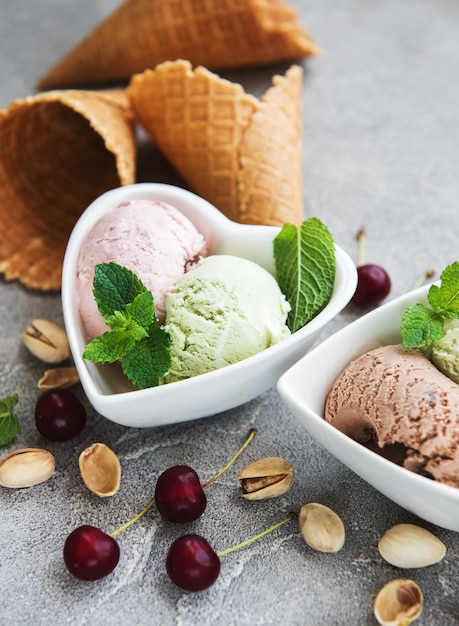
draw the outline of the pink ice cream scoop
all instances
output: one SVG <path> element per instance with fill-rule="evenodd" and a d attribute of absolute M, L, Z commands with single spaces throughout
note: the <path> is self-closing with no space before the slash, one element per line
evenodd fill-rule
<path fill-rule="evenodd" d="M 200 257 L 207 255 L 205 239 L 197 230 L 190 220 L 174 207 L 163 202 L 147 200 L 137 200 L 121 204 L 101 218 L 90 233 L 81 248 L 77 268 L 77 286 L 80 315 L 89 339 L 109 330 L 98 310 L 93 293 L 94 268 L 98 263 L 115 262 L 133 271 L 153 294 L 159 322 L 164 322 L 166 292 Z"/>

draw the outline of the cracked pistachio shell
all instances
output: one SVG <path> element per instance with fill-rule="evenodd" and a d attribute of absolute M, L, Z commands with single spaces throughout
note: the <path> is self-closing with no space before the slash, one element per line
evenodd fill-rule
<path fill-rule="evenodd" d="M 294 467 L 284 459 L 280 457 L 267 457 L 254 462 L 248 465 L 242 469 L 237 478 L 241 485 L 242 490 L 240 495 L 249 500 L 257 500 L 270 498 L 280 496 L 289 490 L 293 483 L 294 477 Z"/>
<path fill-rule="evenodd" d="M 378 548 L 381 555 L 385 560 L 396 567 L 405 568 L 415 568 L 428 566 L 439 562 L 445 555 L 446 551 L 446 547 L 437 537 L 427 530 L 416 525 L 410 524 L 398 524 L 387 530 L 381 538 L 378 544 Z"/>
<path fill-rule="evenodd" d="M 382 626 L 407 626 L 421 615 L 423 604 L 423 595 L 421 589 L 414 581 L 407 579 L 395 579 L 386 584 L 377 594 L 374 604 L 374 614 L 378 622 Z"/>
<path fill-rule="evenodd" d="M 50 478 L 54 472 L 55 468 L 55 460 L 53 455 L 46 450 L 38 448 L 24 448 L 15 451 L 3 458 L 0 462 L 0 484 L 5 487 L 12 488 L 23 488 L 33 486 L 44 482 Z"/>
<path fill-rule="evenodd" d="M 60 388 L 68 388 L 78 383 L 79 381 L 79 376 L 76 367 L 72 366 L 67 367 L 59 367 L 46 370 L 38 383 L 38 388 L 42 390 L 46 390 Z"/>
<path fill-rule="evenodd" d="M 117 456 L 109 447 L 102 443 L 94 443 L 80 454 L 79 459 L 79 466 L 81 475 L 85 484 L 90 491 L 101 497 L 113 496 L 119 489 L 121 477 L 121 468 L 119 460 Z"/>
<path fill-rule="evenodd" d="M 52 322 L 42 319 L 34 319 L 30 325 L 22 334 L 23 341 L 25 345 L 32 354 L 39 359 L 47 363 L 59 363 L 70 357 L 70 349 L 66 332 L 63 328 Z"/>
<path fill-rule="evenodd" d="M 333 510 L 326 506 L 318 503 L 308 503 L 301 508 L 299 516 L 299 526 L 304 539 L 309 546 L 314 549 L 323 552 L 337 552 L 343 547 L 345 540 L 345 528 L 341 519 Z"/>

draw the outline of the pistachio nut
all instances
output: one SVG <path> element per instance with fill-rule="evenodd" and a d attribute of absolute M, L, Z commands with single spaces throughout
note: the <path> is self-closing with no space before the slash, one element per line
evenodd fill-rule
<path fill-rule="evenodd" d="M 54 457 L 49 451 L 38 448 L 25 448 L 14 451 L 0 461 L 0 485 L 10 488 L 21 488 L 33 486 L 41 483 L 47 480 L 54 473 L 55 467 L 55 461 Z"/>
<path fill-rule="evenodd" d="M 374 614 L 378 622 L 382 626 L 407 626 L 421 615 L 423 604 L 423 595 L 421 589 L 414 581 L 407 579 L 395 579 L 386 584 L 377 594 L 374 604 Z"/>
<path fill-rule="evenodd" d="M 299 516 L 299 526 L 304 539 L 309 546 L 314 549 L 323 552 L 337 552 L 343 547 L 345 540 L 345 528 L 341 519 L 333 510 L 326 506 L 318 503 L 308 503 L 301 508 Z"/>
<path fill-rule="evenodd" d="M 378 544 L 378 548 L 381 555 L 385 560 L 396 567 L 405 568 L 415 568 L 428 566 L 439 562 L 445 555 L 446 551 L 446 547 L 437 537 L 427 530 L 416 525 L 410 524 L 398 524 L 387 530 L 381 538 Z"/>
<path fill-rule="evenodd" d="M 257 500 L 275 497 L 281 495 L 289 490 L 293 483 L 294 477 L 294 469 L 292 465 L 282 458 L 278 457 L 267 457 L 254 462 L 243 468 L 236 479 L 240 481 L 242 490 L 240 495 L 249 500 Z"/>
<path fill-rule="evenodd" d="M 34 319 L 26 330 L 22 334 L 24 344 L 32 354 L 41 360 L 48 363 L 59 363 L 70 357 L 70 348 L 65 330 L 61 327 L 49 321 L 42 319 Z"/>
<path fill-rule="evenodd" d="M 68 388 L 78 383 L 79 381 L 79 376 L 76 367 L 72 366 L 67 367 L 61 367 L 50 369 L 45 371 L 44 374 L 38 383 L 38 388 L 42 390 L 46 390 L 60 388 Z"/>
<path fill-rule="evenodd" d="M 118 457 L 109 447 L 102 443 L 94 443 L 80 453 L 79 460 L 79 466 L 81 475 L 85 484 L 92 492 L 101 497 L 113 496 L 119 489 L 121 477 L 121 466 Z"/>

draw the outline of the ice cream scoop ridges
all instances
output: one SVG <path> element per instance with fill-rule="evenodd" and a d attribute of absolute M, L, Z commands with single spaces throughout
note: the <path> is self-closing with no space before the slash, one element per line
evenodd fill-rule
<path fill-rule="evenodd" d="M 380 448 L 393 443 L 403 444 L 408 450 L 403 465 L 408 469 L 431 476 L 437 481 L 459 488 L 459 386 L 443 374 L 419 351 L 406 349 L 401 346 L 385 346 L 371 351 L 352 361 L 337 378 L 327 398 L 325 410 L 325 419 L 337 428 L 354 439 L 363 443 L 374 439 Z"/>

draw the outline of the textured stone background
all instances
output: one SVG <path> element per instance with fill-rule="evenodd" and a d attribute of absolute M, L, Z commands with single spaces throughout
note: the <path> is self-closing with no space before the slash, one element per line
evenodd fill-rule
<path fill-rule="evenodd" d="M 426 604 L 419 625 L 451 626 L 459 623 L 458 583 L 459 543 L 457 535 L 419 520 L 368 486 L 312 440 L 283 406 L 275 388 L 240 408 L 210 418 L 152 430 L 127 429 L 90 412 L 88 426 L 80 437 L 66 444 L 53 444 L 41 438 L 33 424 L 36 384 L 44 369 L 23 348 L 19 335 L 34 316 L 63 321 L 59 295 L 30 293 L 19 284 L 0 282 L 0 394 L 20 393 L 17 412 L 24 429 L 2 453 L 24 446 L 43 446 L 55 453 L 58 469 L 50 481 L 33 489 L 20 491 L 0 490 L 0 625 L 8 624 L 137 625 L 325 625 L 376 624 L 371 610 L 376 591 L 391 578 L 410 576 L 422 586 Z M 363 224 L 367 231 L 367 260 L 384 265 L 393 277 L 391 298 L 406 292 L 428 267 L 438 271 L 458 257 L 459 67 L 459 6 L 455 0 L 322 1 L 294 0 L 300 19 L 325 51 L 323 58 L 306 61 L 303 104 L 305 216 L 317 215 L 329 226 L 338 244 L 357 260 L 356 232 Z M 318 500 L 337 510 L 348 529 L 345 547 L 337 555 L 324 555 L 307 549 L 294 523 L 223 561 L 221 577 L 209 591 L 195 595 L 183 593 L 168 582 L 163 561 L 170 542 L 184 530 L 161 520 L 154 510 L 119 538 L 123 558 L 112 576 L 93 584 L 79 583 L 65 571 L 60 554 L 67 533 L 84 522 L 112 531 L 141 509 L 152 496 L 157 475 L 171 464 L 190 463 L 205 480 L 224 465 L 253 425 L 260 433 L 236 466 L 208 490 L 208 510 L 191 528 L 207 537 L 219 551 L 261 530 L 307 501 Z M 0 0 L 0 107 L 6 107 L 12 99 L 33 93 L 35 80 L 114 6 L 116 0 L 38 0 L 18 2 Z M 447 555 L 440 565 L 407 573 L 382 562 L 376 544 L 384 529 L 398 522 L 414 522 L 432 530 L 447 544 Z M 296 467 L 296 481 L 291 491 L 278 499 L 257 504 L 241 500 L 235 480 L 237 470 L 250 461 L 267 455 L 282 455 Z M 118 452 L 124 472 L 120 493 L 107 501 L 88 493 L 79 476 L 76 461 L 81 450 L 95 441 L 103 441 Z M 258 95 L 266 89 L 278 68 L 227 74 Z M 322 331 L 322 339 L 360 314 L 350 306 Z M 143 153 L 140 178 L 148 180 L 153 154 Z M 174 180 L 173 172 L 162 162 L 163 180 Z"/>

